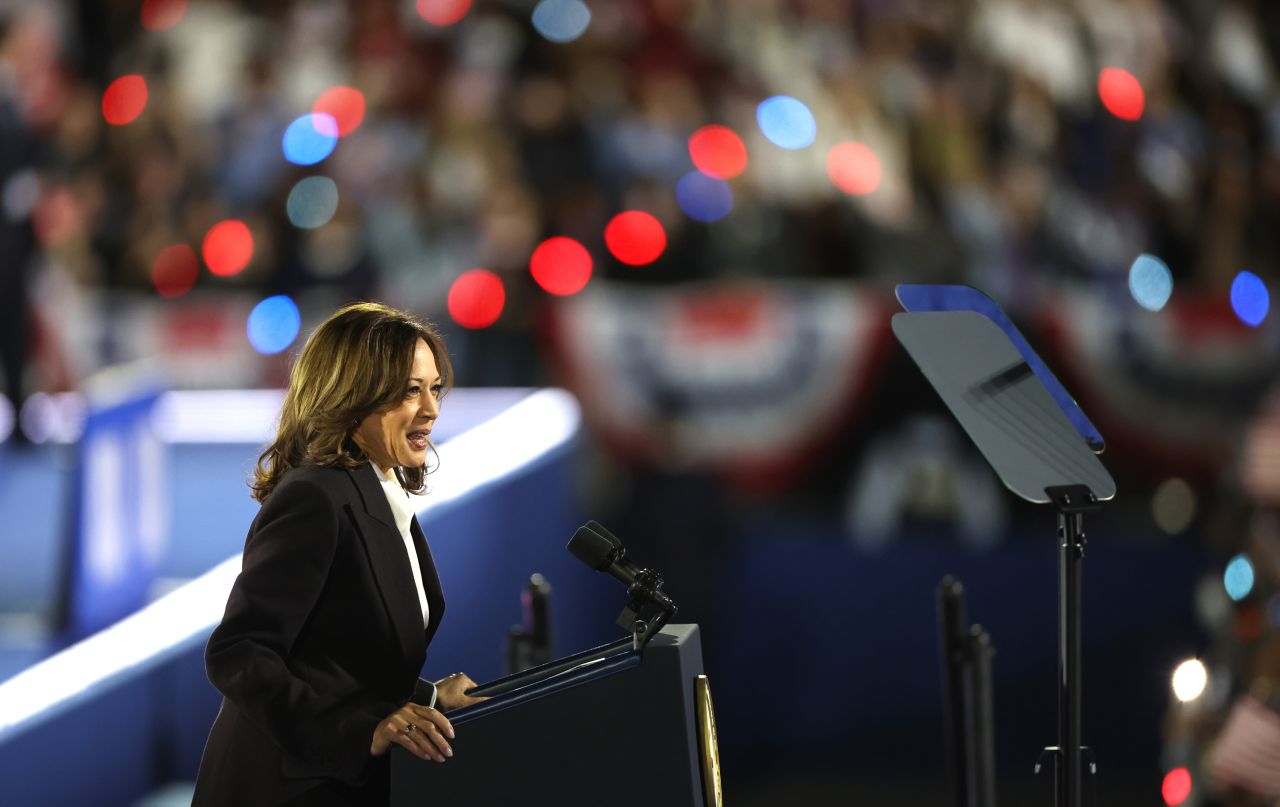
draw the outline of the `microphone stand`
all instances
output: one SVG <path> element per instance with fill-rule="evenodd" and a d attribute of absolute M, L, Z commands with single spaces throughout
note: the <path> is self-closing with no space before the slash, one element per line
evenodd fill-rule
<path fill-rule="evenodd" d="M 635 576 L 634 582 L 628 587 L 628 601 L 615 623 L 632 634 L 632 650 L 642 651 L 648 643 L 679 609 L 673 602 L 667 607 L 661 604 L 657 596 L 663 584 L 662 578 L 653 569 L 641 569 Z M 664 598 L 669 604 L 670 598 Z"/>

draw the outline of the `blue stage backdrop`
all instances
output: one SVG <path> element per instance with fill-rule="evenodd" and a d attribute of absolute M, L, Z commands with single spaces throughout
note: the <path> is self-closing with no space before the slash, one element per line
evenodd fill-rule
<path fill-rule="evenodd" d="M 156 389 L 146 389 L 107 403 L 96 403 L 91 395 L 84 432 L 77 448 L 77 460 L 72 489 L 75 496 L 59 609 L 66 640 L 77 640 L 117 621 L 146 604 L 159 567 L 168 552 L 168 449 L 152 429 L 152 413 L 161 393 Z"/>

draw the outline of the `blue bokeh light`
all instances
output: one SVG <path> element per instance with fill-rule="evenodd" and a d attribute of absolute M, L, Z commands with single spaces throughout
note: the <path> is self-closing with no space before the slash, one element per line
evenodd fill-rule
<path fill-rule="evenodd" d="M 580 0 L 541 0 L 534 9 L 532 16 L 532 25 L 544 38 L 557 43 L 568 43 L 580 37 L 586 31 L 591 19 L 590 9 Z"/>
<path fill-rule="evenodd" d="M 692 171 L 681 178 L 677 183 L 675 192 L 679 206 L 691 218 L 701 222 L 713 222 L 723 218 L 733 209 L 733 195 L 728 182 L 706 175 L 699 171 Z"/>
<path fill-rule="evenodd" d="M 247 333 L 250 343 L 257 352 L 268 355 L 279 353 L 289 347 L 297 337 L 300 327 L 300 313 L 294 301 L 286 295 L 275 295 L 260 301 L 252 310 L 247 321 Z"/>
<path fill-rule="evenodd" d="M 794 98 L 787 96 L 774 96 L 760 103 L 757 109 L 757 119 L 761 130 L 767 139 L 782 148 L 795 150 L 807 147 L 814 142 L 816 135 L 816 122 L 813 115 L 806 105 Z"/>
<path fill-rule="evenodd" d="M 1253 589 L 1255 578 L 1253 567 L 1247 556 L 1242 553 L 1237 555 L 1228 563 L 1224 575 L 1224 586 L 1229 597 L 1233 600 L 1238 601 L 1246 597 Z"/>
<path fill-rule="evenodd" d="M 1250 271 L 1242 271 L 1237 274 L 1232 284 L 1230 295 L 1232 307 L 1238 317 L 1245 323 L 1253 327 L 1260 325 L 1269 312 L 1269 292 L 1260 277 Z"/>
<path fill-rule="evenodd" d="M 339 199 L 336 183 L 330 178 L 325 176 L 311 176 L 300 180 L 290 191 L 286 204 L 287 214 L 291 223 L 297 227 L 311 229 L 321 227 L 329 221 L 337 210 Z"/>
<path fill-rule="evenodd" d="M 1151 311 L 1160 311 L 1167 303 L 1171 295 L 1173 287 L 1172 275 L 1166 264 L 1158 258 L 1147 253 L 1138 256 L 1130 267 L 1128 280 L 1130 292 L 1137 303 L 1144 308 Z"/>
<path fill-rule="evenodd" d="M 333 116 L 322 113 L 309 113 L 294 120 L 287 128 L 284 134 L 282 144 L 285 158 L 292 163 L 300 165 L 311 165 L 319 162 L 329 156 L 336 146 L 339 138 L 339 128 Z"/>

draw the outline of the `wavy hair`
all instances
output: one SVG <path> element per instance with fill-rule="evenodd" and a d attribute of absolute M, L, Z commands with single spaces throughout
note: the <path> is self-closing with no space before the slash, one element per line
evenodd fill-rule
<path fill-rule="evenodd" d="M 453 385 L 453 369 L 440 333 L 432 325 L 409 314 L 377 303 L 365 302 L 344 306 L 313 331 L 293 366 L 274 441 L 259 455 L 250 485 L 253 498 L 263 502 L 288 471 L 305 463 L 354 469 L 369 459 L 351 437 L 365 417 L 396 405 L 402 399 L 418 339 L 424 340 L 433 354 L 445 392 Z M 420 494 L 425 488 L 427 467 L 398 468 L 399 481 L 406 490 Z"/>

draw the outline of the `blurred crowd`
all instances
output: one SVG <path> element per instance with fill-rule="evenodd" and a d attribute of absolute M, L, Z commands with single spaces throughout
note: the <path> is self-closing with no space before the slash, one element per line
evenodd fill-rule
<path fill-rule="evenodd" d="M 1174 288 L 1169 310 L 1183 339 L 1213 342 L 1212 365 L 1230 370 L 1238 351 L 1277 355 L 1275 316 L 1252 330 L 1233 320 L 1227 302 L 1233 279 L 1244 268 L 1274 284 L 1280 243 L 1280 4 L 1257 0 L 614 0 L 589 3 L 590 25 L 572 42 L 551 42 L 530 24 L 530 0 L 270 0 L 2 0 L 0 9 L 0 348 L 8 397 L 76 388 L 86 373 L 160 349 L 124 335 L 135 312 L 284 293 L 317 316 L 352 298 L 377 298 L 444 322 L 467 384 L 539 384 L 555 378 L 538 330 L 553 299 L 529 279 L 528 258 L 541 239 L 564 234 L 585 243 L 597 261 L 593 283 L 641 284 L 779 282 L 800 278 L 887 291 L 897 282 L 967 283 L 982 289 L 1025 324 L 1073 299 L 1088 298 L 1125 321 L 1147 316 L 1128 295 L 1127 273 L 1137 255 L 1157 255 L 1171 270 Z M 695 222 L 677 204 L 674 183 L 692 169 L 687 138 L 707 123 L 729 126 L 743 138 L 751 164 L 732 184 L 733 211 L 718 223 Z M 178 300 L 158 295 L 152 274 L 158 254 L 175 243 L 198 249 L 210 226 L 229 217 L 245 221 L 254 239 L 246 270 L 226 278 L 202 271 L 193 291 Z M 366 102 L 363 123 L 319 166 L 294 166 L 281 154 L 281 134 L 325 89 L 356 87 Z M 472 267 L 487 267 L 506 280 L 506 308 L 492 328 L 474 332 L 450 323 L 445 301 L 453 280 Z M 600 235 L 612 215 L 631 208 L 650 212 L 666 229 L 668 249 L 656 263 L 638 270 L 610 258 Z M 802 100 L 817 120 L 816 142 L 790 152 L 768 142 L 755 122 L 758 103 L 779 93 Z M 874 192 L 853 197 L 833 186 L 826 164 L 831 147 L 850 140 L 870 147 L 884 171 Z M 1239 486 L 1240 507 L 1261 514 L 1225 537 L 1224 557 L 1262 540 L 1274 555 L 1276 480 Z M 331 176 L 340 191 L 336 215 L 321 228 L 299 228 L 286 215 L 286 197 L 299 178 Z M 1121 120 L 1098 100 L 1097 76 L 1107 66 L 1127 69 L 1145 91 L 1138 120 Z M 101 114 L 104 88 L 126 73 L 144 76 L 148 92 L 144 113 L 126 125 L 109 125 Z M 1237 438 L 1221 446 L 1221 470 L 1249 466 L 1264 440 Z M 420 12 L 444 5 L 465 12 L 457 23 L 433 26 Z M 1151 351 L 1163 363 L 1179 364 L 1177 340 Z M 1244 385 L 1254 394 L 1274 382 L 1269 373 Z M 1258 634 L 1276 630 L 1264 605 Z M 1255 409 L 1257 396 L 1231 403 Z"/>
<path fill-rule="evenodd" d="M 247 3 L 213 0 L 148 2 L 179 20 L 163 31 L 144 28 L 137 0 L 4 3 L 1 99 L 6 304 L 18 313 L 34 297 L 37 333 L 59 328 L 75 303 L 96 313 L 100 291 L 151 294 L 151 267 L 166 245 L 199 242 L 212 224 L 229 216 L 243 219 L 255 237 L 252 262 L 233 279 L 202 275 L 196 291 L 284 292 L 324 302 L 373 295 L 445 320 L 448 285 L 465 269 L 485 266 L 508 278 L 509 300 L 494 333 L 529 333 L 545 300 L 527 278 L 529 253 L 547 235 L 573 235 L 598 254 L 597 276 L 649 282 L 814 277 L 892 284 L 901 280 L 971 282 L 1017 313 L 1042 304 L 1064 277 L 1110 294 L 1140 252 L 1161 256 L 1172 270 L 1177 294 L 1223 298 L 1240 268 L 1274 276 L 1280 207 L 1280 99 L 1275 81 L 1280 9 L 1267 2 L 976 0 L 958 2 L 641 0 L 594 4 L 586 32 L 570 43 L 549 42 L 530 26 L 531 2 L 440 3 L 467 11 L 456 25 L 431 26 L 416 12 L 433 4 L 392 0 Z M 714 226 L 693 222 L 676 206 L 673 183 L 691 168 L 685 140 L 709 122 L 729 125 L 746 140 L 751 167 L 733 183 L 734 213 Z M 293 166 L 281 156 L 280 134 L 334 84 L 357 87 L 367 103 L 362 128 L 319 167 Z M 665 227 L 671 244 L 662 260 L 642 272 L 615 263 L 600 247 L 602 226 L 621 209 L 649 210 Z M 765 141 L 754 121 L 756 104 L 777 93 L 799 97 L 814 112 L 818 134 L 813 147 L 791 154 Z M 850 139 L 870 146 L 884 169 L 876 192 L 853 199 L 833 187 L 825 169 L 829 147 Z M 336 179 L 341 202 L 330 224 L 309 231 L 290 225 L 283 200 L 297 179 L 316 172 Z M 1098 102 L 1095 77 L 1106 66 L 1124 67 L 1145 88 L 1145 109 L 1137 122 L 1117 119 Z M 110 126 L 100 112 L 103 90 L 113 78 L 140 73 L 149 89 L 145 112 L 129 125 Z M 61 346 L 73 370 L 125 359 L 98 333 Z M 535 367 L 494 359 L 471 368 L 480 384 L 538 380 Z M 5 355 L 11 389 L 23 330 L 8 317 Z M 44 364 L 24 389 L 75 384 Z"/>

